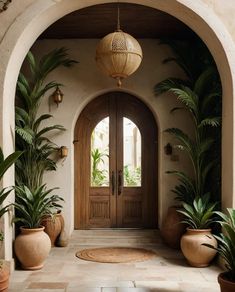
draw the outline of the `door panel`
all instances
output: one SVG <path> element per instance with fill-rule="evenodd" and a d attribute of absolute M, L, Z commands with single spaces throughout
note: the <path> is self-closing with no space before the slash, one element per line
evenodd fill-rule
<path fill-rule="evenodd" d="M 141 167 L 142 171 L 141 180 L 141 187 L 124 187 L 122 193 L 117 200 L 119 205 L 121 206 L 118 213 L 118 227 L 142 227 L 151 228 L 156 227 L 157 207 L 157 197 L 156 193 L 157 189 L 157 141 L 157 131 L 155 121 L 151 112 L 139 99 L 127 94 L 123 94 L 121 98 L 118 99 L 117 108 L 118 129 L 117 134 L 119 138 L 119 149 L 121 149 L 117 154 L 117 170 L 123 170 L 123 118 L 131 120 L 139 129 L 141 136 Z"/>
<path fill-rule="evenodd" d="M 157 219 L 157 130 L 154 118 L 150 110 L 138 99 L 128 94 L 118 92 L 101 96 L 90 103 L 82 112 L 77 122 L 75 130 L 75 228 L 101 228 L 116 227 L 121 228 L 125 227 L 136 228 L 156 228 Z M 107 132 L 107 120 L 109 120 L 109 135 Z M 98 161 L 96 157 L 100 157 L 99 164 L 93 162 Z M 94 132 L 98 136 L 94 138 Z M 108 142 L 107 134 L 109 138 Z"/>

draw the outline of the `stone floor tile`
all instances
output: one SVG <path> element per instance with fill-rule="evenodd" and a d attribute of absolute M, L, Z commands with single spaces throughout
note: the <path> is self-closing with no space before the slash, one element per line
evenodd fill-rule
<path fill-rule="evenodd" d="M 220 292 L 220 289 L 219 284 L 215 283 L 208 283 L 202 282 L 204 283 L 188 282 L 181 282 L 180 284 L 179 282 L 180 291 L 185 292 Z"/>
<path fill-rule="evenodd" d="M 102 292 L 101 288 L 87 288 L 89 287 L 84 288 L 78 287 L 80 288 L 76 287 L 78 288 L 72 288 L 69 287 L 64 291 L 69 292 Z"/>
<path fill-rule="evenodd" d="M 27 288 L 23 290 L 19 290 L 16 292 L 66 292 L 66 290 L 64 289 L 27 289 Z"/>
<path fill-rule="evenodd" d="M 87 287 L 92 288 L 100 288 L 107 287 L 105 288 L 122 287 L 134 287 L 134 283 L 131 281 L 125 281 L 103 280 L 98 280 L 94 281 L 91 273 L 90 278 L 90 280 L 75 282 L 77 281 L 69 282 L 68 287 L 71 288 L 81 287 L 83 288 Z"/>
<path fill-rule="evenodd" d="M 151 292 L 152 292 L 150 288 L 154 288 L 154 291 L 170 291 L 174 292 L 176 291 L 180 291 L 180 288 L 178 282 L 170 281 L 166 280 L 168 281 L 135 281 L 135 286 L 139 288 L 149 288 Z"/>
<path fill-rule="evenodd" d="M 68 285 L 68 283 L 64 282 L 53 282 L 55 283 L 51 282 L 31 282 L 28 287 L 30 289 L 65 289 Z"/>
<path fill-rule="evenodd" d="M 25 289 L 21 292 L 41 292 L 44 290 L 40 289 Z M 19 290 L 17 291 L 19 292 Z M 51 290 L 50 292 L 52 292 Z M 57 292 L 58 292 L 58 291 L 57 290 Z"/>
<path fill-rule="evenodd" d="M 150 292 L 151 290 L 151 288 L 116 288 L 116 292 Z"/>
<path fill-rule="evenodd" d="M 217 282 L 218 274 L 221 273 L 221 269 L 219 267 L 215 266 L 211 266 L 211 267 L 204 269 L 200 269 L 200 272 L 205 280 L 209 282 Z"/>

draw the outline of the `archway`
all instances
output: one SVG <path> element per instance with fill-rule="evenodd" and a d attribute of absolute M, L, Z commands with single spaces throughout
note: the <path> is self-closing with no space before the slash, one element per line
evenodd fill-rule
<path fill-rule="evenodd" d="M 234 92 L 235 76 L 231 69 L 232 66 L 235 62 L 235 54 L 231 48 L 234 45 L 230 36 L 225 27 L 218 17 L 210 11 L 208 13 L 208 7 L 203 2 L 197 3 L 193 3 L 189 0 L 179 2 L 168 0 L 163 1 L 157 0 L 123 0 L 123 2 L 127 2 L 145 5 L 164 11 L 178 18 L 194 30 L 205 42 L 213 55 L 219 70 L 223 87 L 223 126 L 222 145 L 223 149 L 222 166 L 222 199 L 223 207 L 234 206 L 234 187 L 233 180 L 235 176 L 234 167 L 234 107 Z M 0 54 L 2 57 L 2 62 L 0 79 L 1 109 L 2 118 L 1 121 L 1 136 L 0 138 L 3 149 L 6 154 L 12 151 L 13 147 L 12 128 L 14 127 L 14 100 L 15 86 L 20 67 L 27 52 L 40 34 L 51 24 L 58 19 L 72 11 L 92 5 L 113 2 L 115 1 L 101 0 L 80 1 L 74 0 L 69 1 L 64 0 L 59 2 L 58 1 L 34 1 L 34 3 L 26 7 L 19 17 L 13 20 L 10 26 L 6 32 L 0 46 Z M 8 223 L 4 225 L 5 231 L 5 240 L 6 258 L 12 259 L 12 252 L 9 243 L 12 239 L 12 233 Z M 4 177 L 3 184 L 4 186 L 13 184 L 13 170 Z"/>

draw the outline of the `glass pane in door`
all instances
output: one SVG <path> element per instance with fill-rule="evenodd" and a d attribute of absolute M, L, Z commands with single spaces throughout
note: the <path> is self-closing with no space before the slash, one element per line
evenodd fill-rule
<path fill-rule="evenodd" d="M 140 132 L 138 128 L 131 120 L 127 118 L 123 118 L 123 154 L 124 152 L 123 163 L 124 185 L 126 187 L 134 187 L 141 186 L 141 136 Z"/>
<path fill-rule="evenodd" d="M 90 185 L 93 187 L 104 187 L 109 186 L 109 116 L 98 123 L 94 129 L 91 136 L 91 168 Z"/>

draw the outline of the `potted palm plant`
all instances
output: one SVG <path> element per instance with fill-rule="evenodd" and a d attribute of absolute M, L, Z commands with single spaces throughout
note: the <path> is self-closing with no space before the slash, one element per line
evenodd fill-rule
<path fill-rule="evenodd" d="M 18 151 L 13 153 L 6 158 L 4 158 L 4 156 L 1 147 L 0 150 L 0 181 L 5 173 L 9 168 L 19 157 L 22 153 Z M 0 265 L 0 291 L 4 291 L 8 288 L 9 278 L 9 271 L 8 267 L 1 262 Z M 9 205 L 3 206 L 4 202 L 10 193 L 12 189 L 8 190 L 4 188 L 0 190 L 0 219 L 8 210 Z M 2 242 L 4 239 L 4 235 L 2 231 L 0 231 L 0 241 Z"/>
<path fill-rule="evenodd" d="M 220 216 L 222 220 L 218 222 L 221 224 L 224 233 L 222 233 L 218 236 L 214 235 L 214 237 L 219 241 L 219 246 L 217 247 L 207 243 L 202 244 L 208 247 L 218 252 L 218 253 L 222 258 L 225 262 L 225 266 L 227 271 L 219 274 L 218 279 L 219 285 L 220 283 L 221 292 L 235 292 L 235 209 L 227 208 L 228 215 L 221 212 L 215 212 Z"/>
<path fill-rule="evenodd" d="M 211 261 L 214 257 L 217 252 L 213 250 L 209 250 L 201 244 L 206 243 L 212 246 L 216 249 L 217 243 L 211 232 L 210 225 L 215 222 L 214 214 L 216 214 L 215 210 L 217 203 L 210 203 L 209 193 L 202 197 L 198 197 L 194 199 L 192 206 L 186 203 L 183 203 L 183 209 L 177 211 L 184 215 L 184 220 L 181 222 L 188 226 L 186 233 L 182 236 L 181 241 L 181 249 L 185 257 L 190 265 L 196 267 L 203 267 L 208 266 Z"/>
<path fill-rule="evenodd" d="M 185 74 L 185 78 L 168 78 L 156 84 L 155 89 L 156 96 L 166 92 L 173 94 L 180 103 L 179 106 L 172 108 L 171 113 L 179 111 L 187 111 L 190 115 L 193 127 L 193 133 L 189 134 L 178 128 L 169 128 L 164 131 L 172 136 L 179 142 L 173 147 L 184 152 L 189 158 L 192 166 L 193 176 L 188 175 L 185 171 L 171 170 L 166 173 L 177 176 L 179 184 L 171 191 L 176 195 L 176 201 L 187 203 L 192 206 L 194 198 L 201 197 L 208 192 L 214 191 L 212 197 L 214 201 L 218 200 L 220 179 L 220 168 L 215 167 L 220 164 L 220 159 L 221 155 L 220 150 L 221 98 L 221 84 L 218 72 L 214 61 L 207 48 L 198 40 L 189 43 L 185 42 L 169 41 L 166 40 L 162 43 L 169 45 L 173 51 L 174 56 L 164 60 L 164 64 L 173 61 L 182 69 Z M 178 207 L 170 208 L 170 211 L 163 223 L 163 227 L 161 231 L 166 243 L 168 243 L 172 246 L 171 241 L 177 247 L 183 231 L 179 224 L 175 223 L 177 218 L 180 223 L 181 218 L 175 213 Z M 214 184 L 219 187 L 213 189 Z"/>
<path fill-rule="evenodd" d="M 68 57 L 67 49 L 63 48 L 59 48 L 53 50 L 38 60 L 31 51 L 27 54 L 26 63 L 29 68 L 29 73 L 27 77 L 21 70 L 18 79 L 16 97 L 17 102 L 15 118 L 16 146 L 18 150 L 24 150 L 24 153 L 16 164 L 16 184 L 19 186 L 25 185 L 33 194 L 43 183 L 43 175 L 48 171 L 55 171 L 57 167 L 58 146 L 47 137 L 53 131 L 65 131 L 64 127 L 60 125 L 51 125 L 43 126 L 43 122 L 48 122 L 52 115 L 45 113 L 38 115 L 40 104 L 45 95 L 49 96 L 48 92 L 53 89 L 55 90 L 60 84 L 54 81 L 46 82 L 48 75 L 57 68 L 63 66 L 68 68 L 78 62 Z M 49 236 L 53 247 L 55 239 L 61 230 L 61 224 L 58 216 L 55 213 L 54 216 L 45 217 L 41 224 L 45 226 L 45 231 Z"/>
<path fill-rule="evenodd" d="M 14 245 L 15 253 L 21 264 L 23 269 L 34 270 L 42 268 L 45 259 L 49 253 L 51 246 L 51 242 L 49 236 L 44 231 L 45 227 L 40 224 L 44 216 L 52 215 L 58 209 L 62 209 L 60 203 L 63 199 L 57 195 L 51 195 L 52 189 L 46 190 L 45 185 L 43 185 L 32 191 L 26 186 L 15 186 L 16 200 L 13 205 L 16 211 L 16 215 L 12 222 L 21 222 L 21 234 L 17 236 Z"/>

